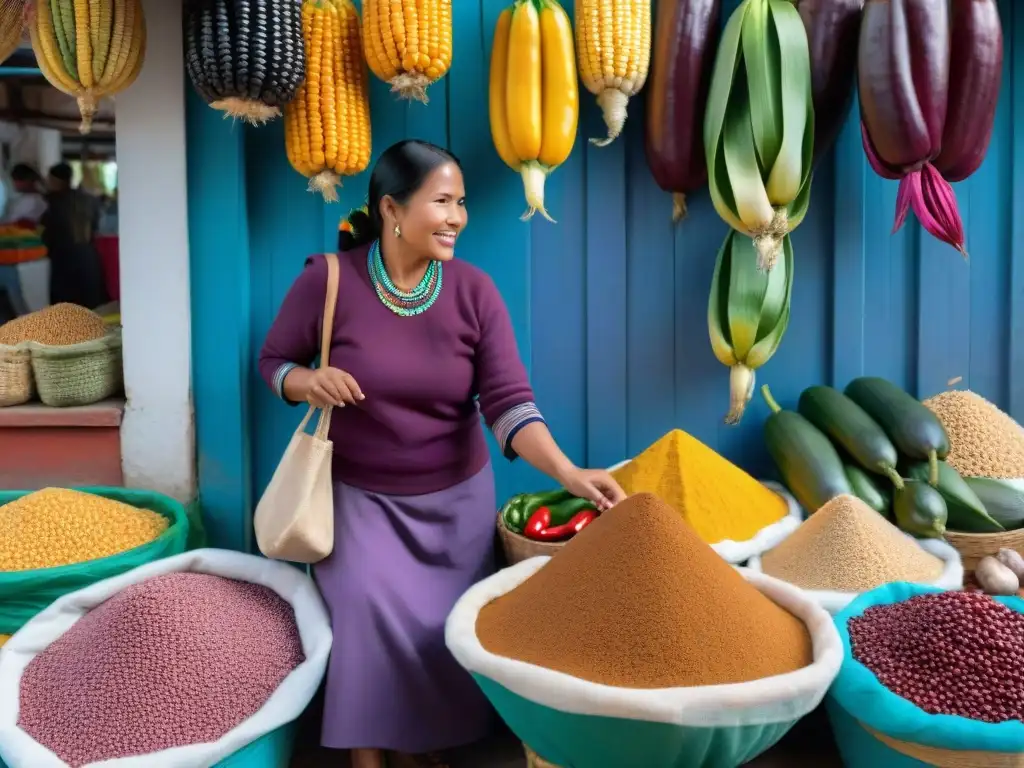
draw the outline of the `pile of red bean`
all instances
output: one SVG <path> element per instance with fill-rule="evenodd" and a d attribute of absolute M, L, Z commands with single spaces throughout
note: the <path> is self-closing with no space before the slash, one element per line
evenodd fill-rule
<path fill-rule="evenodd" d="M 265 586 L 199 573 L 172 573 L 130 586 L 89 612 L 28 664 L 21 681 L 18 726 L 73 768 L 100 761 L 155 752 L 189 744 L 215 741 L 260 709 L 282 681 L 305 658 L 291 605 Z"/>
<path fill-rule="evenodd" d="M 848 622 L 854 658 L 873 672 L 885 687 L 929 713 L 953 715 L 990 723 L 1024 719 L 1024 616 L 979 592 L 955 591 L 923 595 L 899 603 L 872 607 Z"/>

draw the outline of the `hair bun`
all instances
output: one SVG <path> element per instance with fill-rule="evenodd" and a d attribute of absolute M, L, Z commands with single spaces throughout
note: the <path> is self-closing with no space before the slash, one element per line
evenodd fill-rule
<path fill-rule="evenodd" d="M 373 231 L 373 225 L 366 206 L 353 209 L 341 221 L 339 227 L 339 250 L 344 251 L 353 249 L 370 242 L 375 239 L 376 235 Z"/>

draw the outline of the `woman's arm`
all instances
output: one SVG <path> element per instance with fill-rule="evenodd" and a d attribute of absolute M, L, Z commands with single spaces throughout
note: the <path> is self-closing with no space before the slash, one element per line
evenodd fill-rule
<path fill-rule="evenodd" d="M 325 259 L 320 257 L 308 260 L 305 267 L 288 292 L 268 333 L 259 356 L 258 367 L 261 375 L 277 396 L 292 404 L 305 401 L 309 390 L 309 378 L 313 373 L 309 368 L 319 352 L 322 319 L 327 280 L 327 268 Z"/>
<path fill-rule="evenodd" d="M 477 369 L 481 410 L 486 421 L 494 433 L 505 456 L 513 461 L 519 455 L 532 466 L 552 478 L 576 496 L 591 499 L 602 511 L 626 497 L 609 473 L 599 470 L 579 469 L 559 448 L 534 401 L 533 392 L 519 354 L 508 312 L 493 282 L 487 277 L 480 301 L 481 335 L 478 351 Z"/>

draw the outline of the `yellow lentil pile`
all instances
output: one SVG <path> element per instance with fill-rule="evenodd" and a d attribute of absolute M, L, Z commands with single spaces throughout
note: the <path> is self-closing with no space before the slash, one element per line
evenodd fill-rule
<path fill-rule="evenodd" d="M 696 531 L 703 541 L 714 544 L 724 540 L 745 541 L 751 539 L 763 528 L 780 520 L 788 514 L 788 506 L 785 500 L 694 437 L 678 429 L 665 435 L 626 465 L 612 473 L 627 494 L 651 493 L 675 509 Z"/>
<path fill-rule="evenodd" d="M 830 500 L 777 547 L 762 557 L 762 568 L 765 573 L 805 589 L 850 592 L 863 592 L 893 581 L 932 583 L 939 579 L 944 569 L 943 561 L 924 550 L 892 524 L 857 497 L 843 494 Z"/>
<path fill-rule="evenodd" d="M 1016 421 L 984 398 L 974 392 L 956 390 L 941 393 L 924 401 L 925 405 L 936 414 L 950 437 L 951 451 L 945 461 L 963 476 L 1007 479 L 1012 478 L 1024 478 L 1024 431 Z"/>
<path fill-rule="evenodd" d="M 107 333 L 107 328 L 101 316 L 83 307 L 68 303 L 59 303 L 38 311 L 14 319 L 0 326 L 0 345 L 12 346 L 26 342 L 33 342 L 53 346 L 62 346 L 91 341 L 101 338 Z"/>
<path fill-rule="evenodd" d="M 95 495 L 68 489 L 46 488 L 26 495 L 0 507 L 0 571 L 18 571 L 66 565 L 92 560 L 120 553 L 152 541 L 168 528 L 169 520 L 160 514 Z"/>
<path fill-rule="evenodd" d="M 10 638 L 12 636 L 10 635 L 6 635 L 0 634 L 0 648 L 2 648 Z"/>

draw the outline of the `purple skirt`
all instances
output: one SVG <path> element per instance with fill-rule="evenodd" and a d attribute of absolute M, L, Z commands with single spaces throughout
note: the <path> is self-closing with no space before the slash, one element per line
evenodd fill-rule
<path fill-rule="evenodd" d="M 448 489 L 424 495 L 392 496 L 368 492 L 340 483 L 335 483 L 335 547 L 331 556 L 314 567 L 316 579 L 330 613 L 334 640 L 327 676 L 321 744 L 335 749 L 378 748 L 410 753 L 429 752 L 464 745 L 485 737 L 494 723 L 491 707 L 468 673 L 455 662 L 444 642 L 444 623 L 455 602 L 471 586 L 494 571 L 495 500 L 492 466 L 488 464 L 476 475 Z"/>

